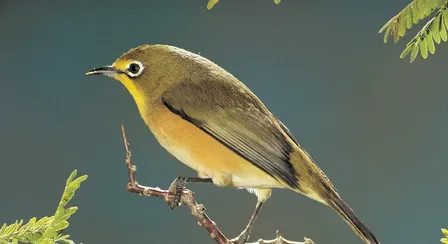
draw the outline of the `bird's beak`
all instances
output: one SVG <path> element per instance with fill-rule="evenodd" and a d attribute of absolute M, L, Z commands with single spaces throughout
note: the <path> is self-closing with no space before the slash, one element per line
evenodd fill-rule
<path fill-rule="evenodd" d="M 102 75 L 111 76 L 115 76 L 121 73 L 123 73 L 115 68 L 116 67 L 110 66 L 103 66 L 105 67 L 96 68 L 91 70 L 86 73 L 86 75 Z"/>

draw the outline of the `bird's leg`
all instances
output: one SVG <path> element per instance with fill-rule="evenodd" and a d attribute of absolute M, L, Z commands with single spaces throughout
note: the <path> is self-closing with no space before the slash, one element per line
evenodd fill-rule
<path fill-rule="evenodd" d="M 244 244 L 249 238 L 251 233 L 256 219 L 261 210 L 262 206 L 263 206 L 264 202 L 260 201 L 258 201 L 256 205 L 255 209 L 246 227 L 241 233 L 240 235 L 230 241 L 233 243 L 236 244 Z"/>
<path fill-rule="evenodd" d="M 169 188 L 170 195 L 174 196 L 174 198 L 166 201 L 171 209 L 174 209 L 175 206 L 179 206 L 183 191 L 187 183 L 213 183 L 212 178 L 191 177 L 177 177 L 171 184 Z"/>

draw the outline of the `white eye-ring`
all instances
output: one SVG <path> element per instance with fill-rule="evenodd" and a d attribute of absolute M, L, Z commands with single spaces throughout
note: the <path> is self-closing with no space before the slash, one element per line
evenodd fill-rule
<path fill-rule="evenodd" d="M 127 70 L 127 74 L 131 77 L 138 77 L 143 72 L 144 68 L 143 64 L 141 62 L 137 61 L 132 61 L 128 66 Z"/>

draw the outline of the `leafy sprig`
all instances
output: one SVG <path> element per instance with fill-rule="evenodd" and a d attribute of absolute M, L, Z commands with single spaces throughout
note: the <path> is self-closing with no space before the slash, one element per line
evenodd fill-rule
<path fill-rule="evenodd" d="M 448 0 L 414 0 L 398 14 L 391 19 L 380 29 L 379 33 L 384 32 L 384 42 L 387 43 L 389 36 L 393 36 L 395 44 L 402 37 L 404 37 L 407 29 L 411 29 L 413 25 L 417 24 L 421 20 L 427 17 L 436 10 L 438 10 L 432 19 L 428 21 L 425 25 L 407 45 L 399 57 L 404 58 L 410 54 L 410 62 L 413 62 L 419 53 L 420 53 L 423 59 L 428 58 L 428 53 L 433 54 L 435 53 L 435 43 L 440 44 L 442 40 L 447 42 L 448 14 Z"/>
<path fill-rule="evenodd" d="M 48 217 L 43 217 L 38 220 L 34 217 L 29 220 L 26 224 L 23 224 L 23 220 L 21 220 L 9 225 L 5 224 L 0 228 L 0 244 L 16 244 L 20 242 L 25 243 L 33 243 L 44 244 L 61 243 L 74 244 L 74 242 L 68 238 L 71 236 L 62 233 L 69 225 L 68 218 L 78 210 L 76 206 L 66 208 L 67 204 L 73 197 L 76 190 L 80 187 L 81 183 L 87 179 L 87 175 L 81 176 L 75 179 L 77 172 L 75 169 L 67 179 L 65 188 L 54 216 Z"/>

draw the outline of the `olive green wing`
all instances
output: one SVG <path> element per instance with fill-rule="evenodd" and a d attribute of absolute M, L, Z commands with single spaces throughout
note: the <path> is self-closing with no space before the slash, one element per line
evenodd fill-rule
<path fill-rule="evenodd" d="M 162 102 L 170 111 L 196 126 L 217 140 L 228 148 L 265 172 L 293 188 L 298 188 L 297 175 L 293 166 L 290 162 L 290 155 L 293 149 L 291 142 L 275 118 L 253 94 L 243 85 L 226 82 L 211 82 L 206 81 L 198 83 L 188 82 L 176 84 L 166 91 L 161 98 Z"/>

